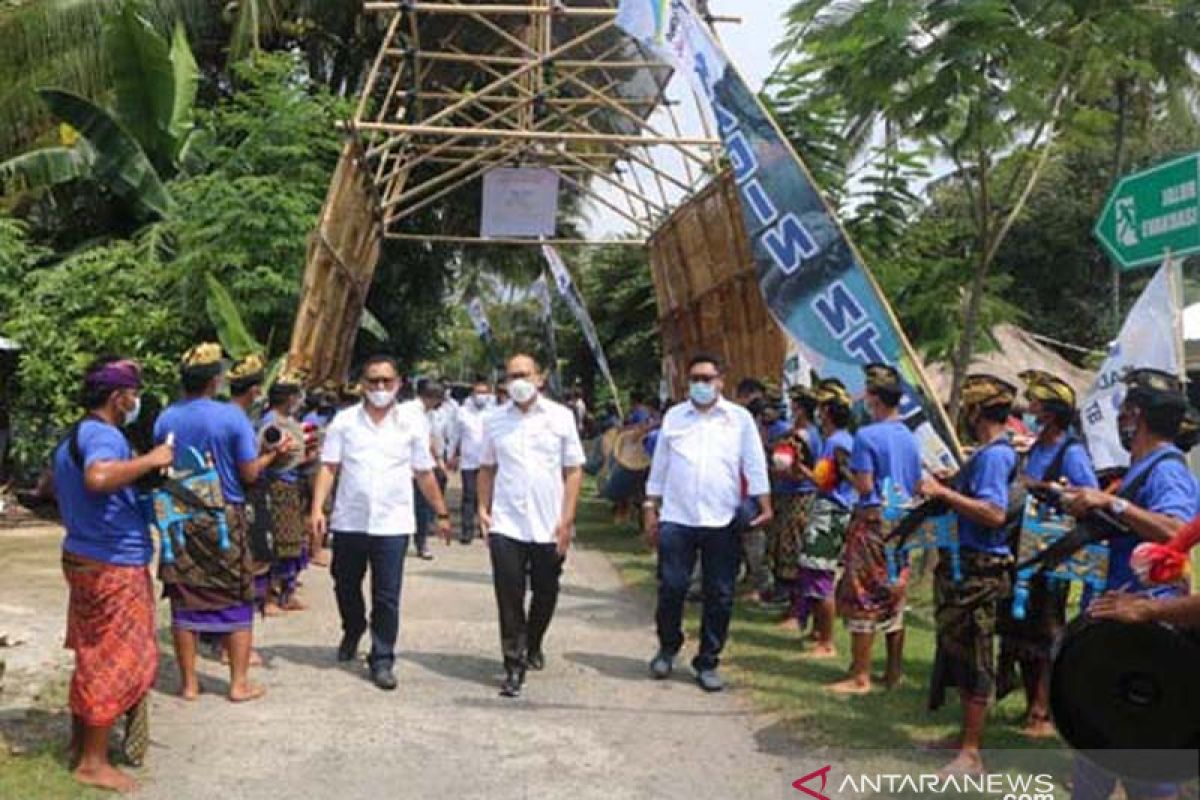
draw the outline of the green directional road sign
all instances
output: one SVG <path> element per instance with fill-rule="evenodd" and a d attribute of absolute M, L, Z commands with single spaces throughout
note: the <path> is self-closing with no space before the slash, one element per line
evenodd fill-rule
<path fill-rule="evenodd" d="M 1109 197 L 1094 233 L 1114 260 L 1127 270 L 1161 261 L 1168 251 L 1177 257 L 1200 252 L 1200 152 L 1189 155 L 1122 178 Z"/>

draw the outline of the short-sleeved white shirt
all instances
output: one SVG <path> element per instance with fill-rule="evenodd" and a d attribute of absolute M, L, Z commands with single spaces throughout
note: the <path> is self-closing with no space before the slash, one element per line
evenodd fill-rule
<path fill-rule="evenodd" d="M 413 472 L 433 470 L 434 463 L 430 450 L 430 433 L 427 421 L 419 409 L 406 405 L 395 405 L 378 426 L 371 420 L 361 403 L 337 413 L 326 431 L 321 456 L 322 463 L 339 464 L 339 475 L 330 527 L 334 531 L 367 533 L 373 535 L 402 535 L 415 533 Z"/>
<path fill-rule="evenodd" d="M 515 403 L 508 403 L 487 416 L 485 421 L 481 465 L 496 468 L 492 505 L 492 532 L 525 542 L 548 544 L 555 542 L 555 529 L 561 516 L 564 497 L 564 469 L 582 466 L 585 458 L 572 411 L 564 406 L 539 396 L 527 412 L 522 412 Z"/>

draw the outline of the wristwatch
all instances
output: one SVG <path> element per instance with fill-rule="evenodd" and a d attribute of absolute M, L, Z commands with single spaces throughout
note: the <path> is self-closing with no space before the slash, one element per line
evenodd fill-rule
<path fill-rule="evenodd" d="M 1119 518 L 1128 510 L 1130 504 L 1126 499 L 1117 497 L 1113 499 L 1109 505 L 1109 511 L 1115 516 Z"/>

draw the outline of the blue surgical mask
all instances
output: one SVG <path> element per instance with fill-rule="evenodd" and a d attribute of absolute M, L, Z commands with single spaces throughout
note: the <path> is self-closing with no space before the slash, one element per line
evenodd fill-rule
<path fill-rule="evenodd" d="M 1032 414 L 1027 413 L 1023 415 L 1023 423 L 1028 430 L 1035 435 L 1040 433 L 1042 429 L 1042 424 L 1039 418 Z"/>
<path fill-rule="evenodd" d="M 715 387 L 712 383 L 700 382 L 692 382 L 689 386 L 689 397 L 696 405 L 703 406 L 711 405 L 717 399 L 717 391 Z"/>

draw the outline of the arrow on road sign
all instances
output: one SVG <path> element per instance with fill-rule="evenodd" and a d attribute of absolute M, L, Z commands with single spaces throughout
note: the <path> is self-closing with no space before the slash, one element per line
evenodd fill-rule
<path fill-rule="evenodd" d="M 1121 178 L 1110 195 L 1095 229 L 1095 235 L 1113 259 L 1125 270 L 1161 262 L 1167 252 L 1180 257 L 1200 252 L 1200 151 Z"/>

